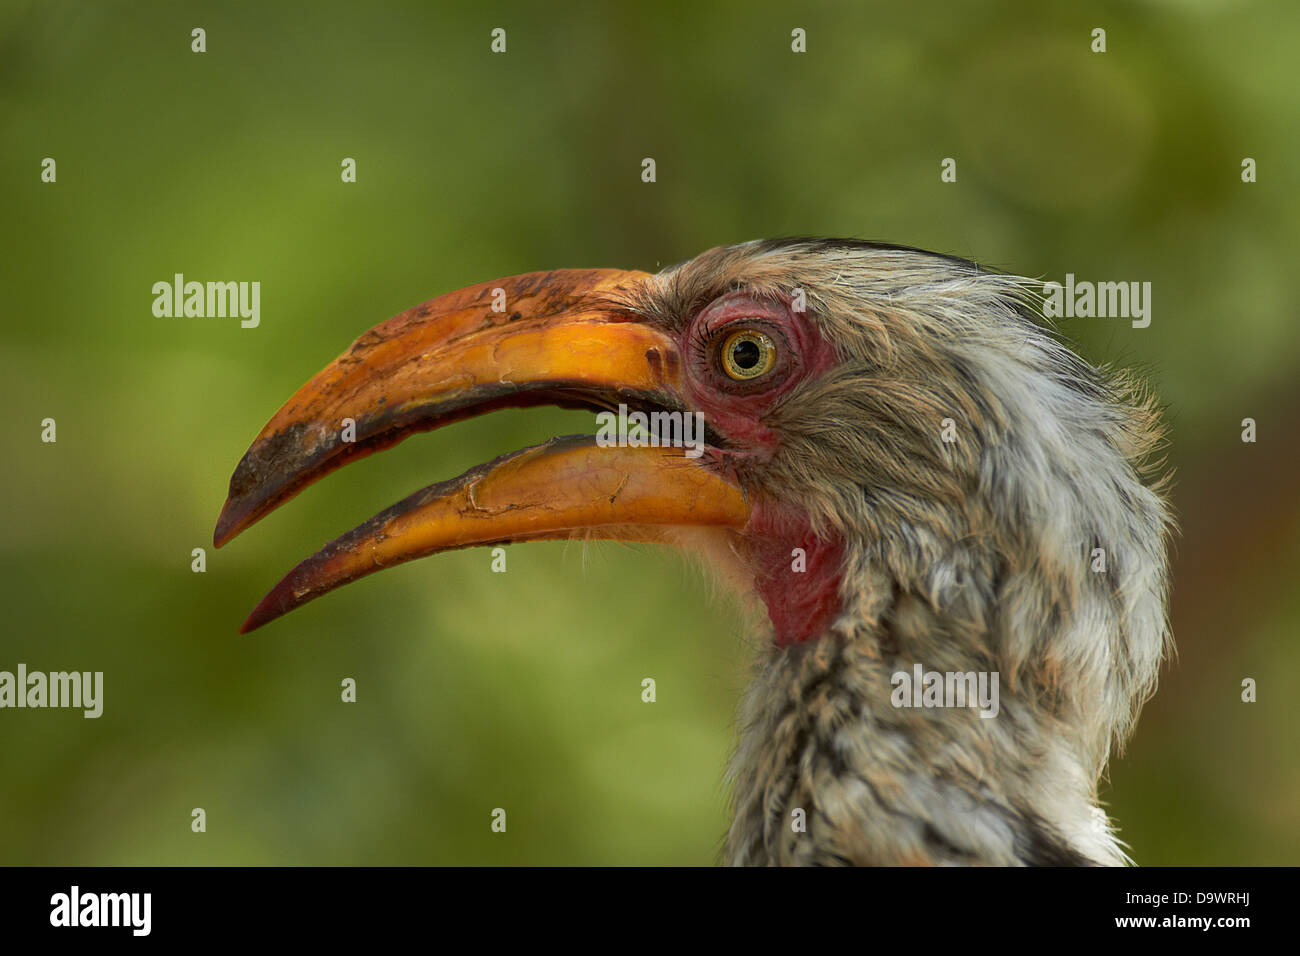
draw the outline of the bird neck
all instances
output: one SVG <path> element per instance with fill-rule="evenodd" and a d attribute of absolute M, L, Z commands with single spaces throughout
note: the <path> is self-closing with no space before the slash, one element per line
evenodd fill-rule
<path fill-rule="evenodd" d="M 976 864 L 1003 865 L 1121 864 L 1125 859 L 1095 802 L 1095 778 L 1058 728 L 1040 719 L 1034 703 L 1022 699 L 1014 682 L 1001 681 L 997 717 L 982 716 L 980 707 L 897 704 L 900 672 L 914 677 L 916 663 L 925 671 L 966 672 L 970 662 L 943 648 L 953 644 L 910 596 L 894 591 L 890 608 L 872 621 L 840 619 L 817 638 L 768 649 L 744 701 L 738 744 L 731 771 L 735 812 L 724 855 L 728 863 L 901 865 Z M 932 641 L 917 641 L 912 630 L 927 625 L 935 628 Z M 933 652 L 934 661 L 916 660 L 907 645 Z"/>

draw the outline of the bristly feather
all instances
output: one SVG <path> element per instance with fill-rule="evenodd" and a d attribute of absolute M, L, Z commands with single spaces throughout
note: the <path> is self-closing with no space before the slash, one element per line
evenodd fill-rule
<path fill-rule="evenodd" d="M 1173 524 L 1156 455 L 1163 436 L 1155 403 L 1133 376 L 1086 364 L 1059 341 L 1038 313 L 1040 283 L 921 250 L 850 240 L 791 239 L 721 247 L 663 272 L 625 307 L 675 330 L 718 294 L 738 290 L 785 300 L 802 288 L 811 319 L 835 349 L 838 365 L 786 393 L 764 420 L 782 439 L 774 459 L 740 476 L 754 492 L 804 504 L 816 533 L 843 541 L 842 611 L 826 635 L 791 648 L 766 648 L 742 708 L 732 775 L 736 813 L 725 853 L 731 863 L 853 863 L 1120 864 L 1127 861 L 1097 800 L 1097 786 L 1113 748 L 1127 739 L 1168 650 L 1166 548 Z M 898 709 L 890 704 L 891 675 L 916 663 L 937 671 L 996 671 L 1001 679 L 1001 713 L 987 720 L 972 709 Z M 1105 572 L 1091 570 L 1094 548 L 1105 549 Z M 941 440 L 942 421 L 955 422 L 956 443 Z M 792 828 L 793 811 L 806 812 L 806 834 Z"/>

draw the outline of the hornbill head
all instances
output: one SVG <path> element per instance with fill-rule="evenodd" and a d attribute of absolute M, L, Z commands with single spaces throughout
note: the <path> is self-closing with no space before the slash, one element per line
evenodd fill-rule
<path fill-rule="evenodd" d="M 551 404 L 608 411 L 622 405 L 662 424 L 670 413 L 702 413 L 703 449 L 635 437 L 622 446 L 575 435 L 511 454 L 418 492 L 334 541 L 291 571 L 250 614 L 245 632 L 364 574 L 443 550 L 539 539 L 596 538 L 664 542 L 702 553 L 767 610 L 766 640 L 741 712 L 731 776 L 736 806 L 725 855 L 733 863 L 1121 863 L 1126 860 L 1096 799 L 1111 745 L 1124 743 L 1167 649 L 1165 551 L 1170 515 L 1147 466 L 1160 432 L 1152 403 L 1131 379 L 1083 363 L 1035 320 L 1033 283 L 947 256 L 871 242 L 803 239 L 756 242 L 715 249 L 656 275 L 605 269 L 535 273 L 474 285 L 411 309 L 371 329 L 294 395 L 266 426 L 236 468 L 214 538 L 219 546 L 330 471 L 419 432 L 499 408 Z M 999 697 L 991 714 L 951 695 L 988 675 Z M 911 697 L 899 691 L 913 674 L 927 676 Z"/>

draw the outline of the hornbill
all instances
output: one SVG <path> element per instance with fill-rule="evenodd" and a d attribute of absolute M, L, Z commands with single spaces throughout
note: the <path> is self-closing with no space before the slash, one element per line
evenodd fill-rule
<path fill-rule="evenodd" d="M 1129 862 L 1097 798 L 1110 750 L 1127 739 L 1168 648 L 1166 546 L 1172 525 L 1155 454 L 1163 435 L 1154 401 L 1135 376 L 1086 364 L 1039 319 L 1033 282 L 943 254 L 860 240 L 786 239 L 719 247 L 657 274 L 603 269 L 538 272 L 487 282 L 432 299 L 374 327 L 296 393 L 267 424 L 235 469 L 213 540 L 219 546 L 334 469 L 421 432 L 499 408 L 542 405 L 704 414 L 706 443 L 696 457 L 666 440 L 658 447 L 570 436 L 500 457 L 400 501 L 300 563 L 258 605 L 241 629 L 252 630 L 342 584 L 389 566 L 448 549 L 546 539 L 611 539 L 666 543 L 701 554 L 765 614 L 755 675 L 742 701 L 730 774 L 734 808 L 723 857 L 732 864 L 872 864 L 1117 865 Z M 899 674 L 929 674 L 1000 677 L 996 717 L 942 696 L 899 706 Z"/>

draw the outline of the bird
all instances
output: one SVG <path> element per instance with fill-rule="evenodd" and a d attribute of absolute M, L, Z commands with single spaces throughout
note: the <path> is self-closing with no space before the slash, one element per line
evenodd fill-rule
<path fill-rule="evenodd" d="M 724 865 L 1121 866 L 1133 863 L 1098 795 L 1109 761 L 1126 743 L 1173 647 L 1168 618 L 1168 551 L 1174 531 L 1160 402 L 1137 372 L 1082 360 L 1042 313 L 1042 283 L 942 253 L 872 240 L 793 237 L 721 246 L 659 271 L 563 268 L 484 282 L 434 298 L 373 327 L 293 395 L 261 431 L 234 470 L 213 538 L 218 548 L 329 472 L 422 432 L 500 409 L 547 405 L 646 418 L 658 432 L 564 436 L 502 456 L 414 493 L 301 561 L 255 608 L 240 630 L 249 632 L 342 585 L 390 566 L 451 549 L 553 539 L 665 543 L 701 560 L 755 613 L 753 672 L 739 702 L 727 775 L 732 813 L 719 858 Z M 702 438 L 692 450 L 669 434 L 675 416 L 700 416 Z M 963 687 L 996 692 L 994 708 L 961 701 Z"/>

